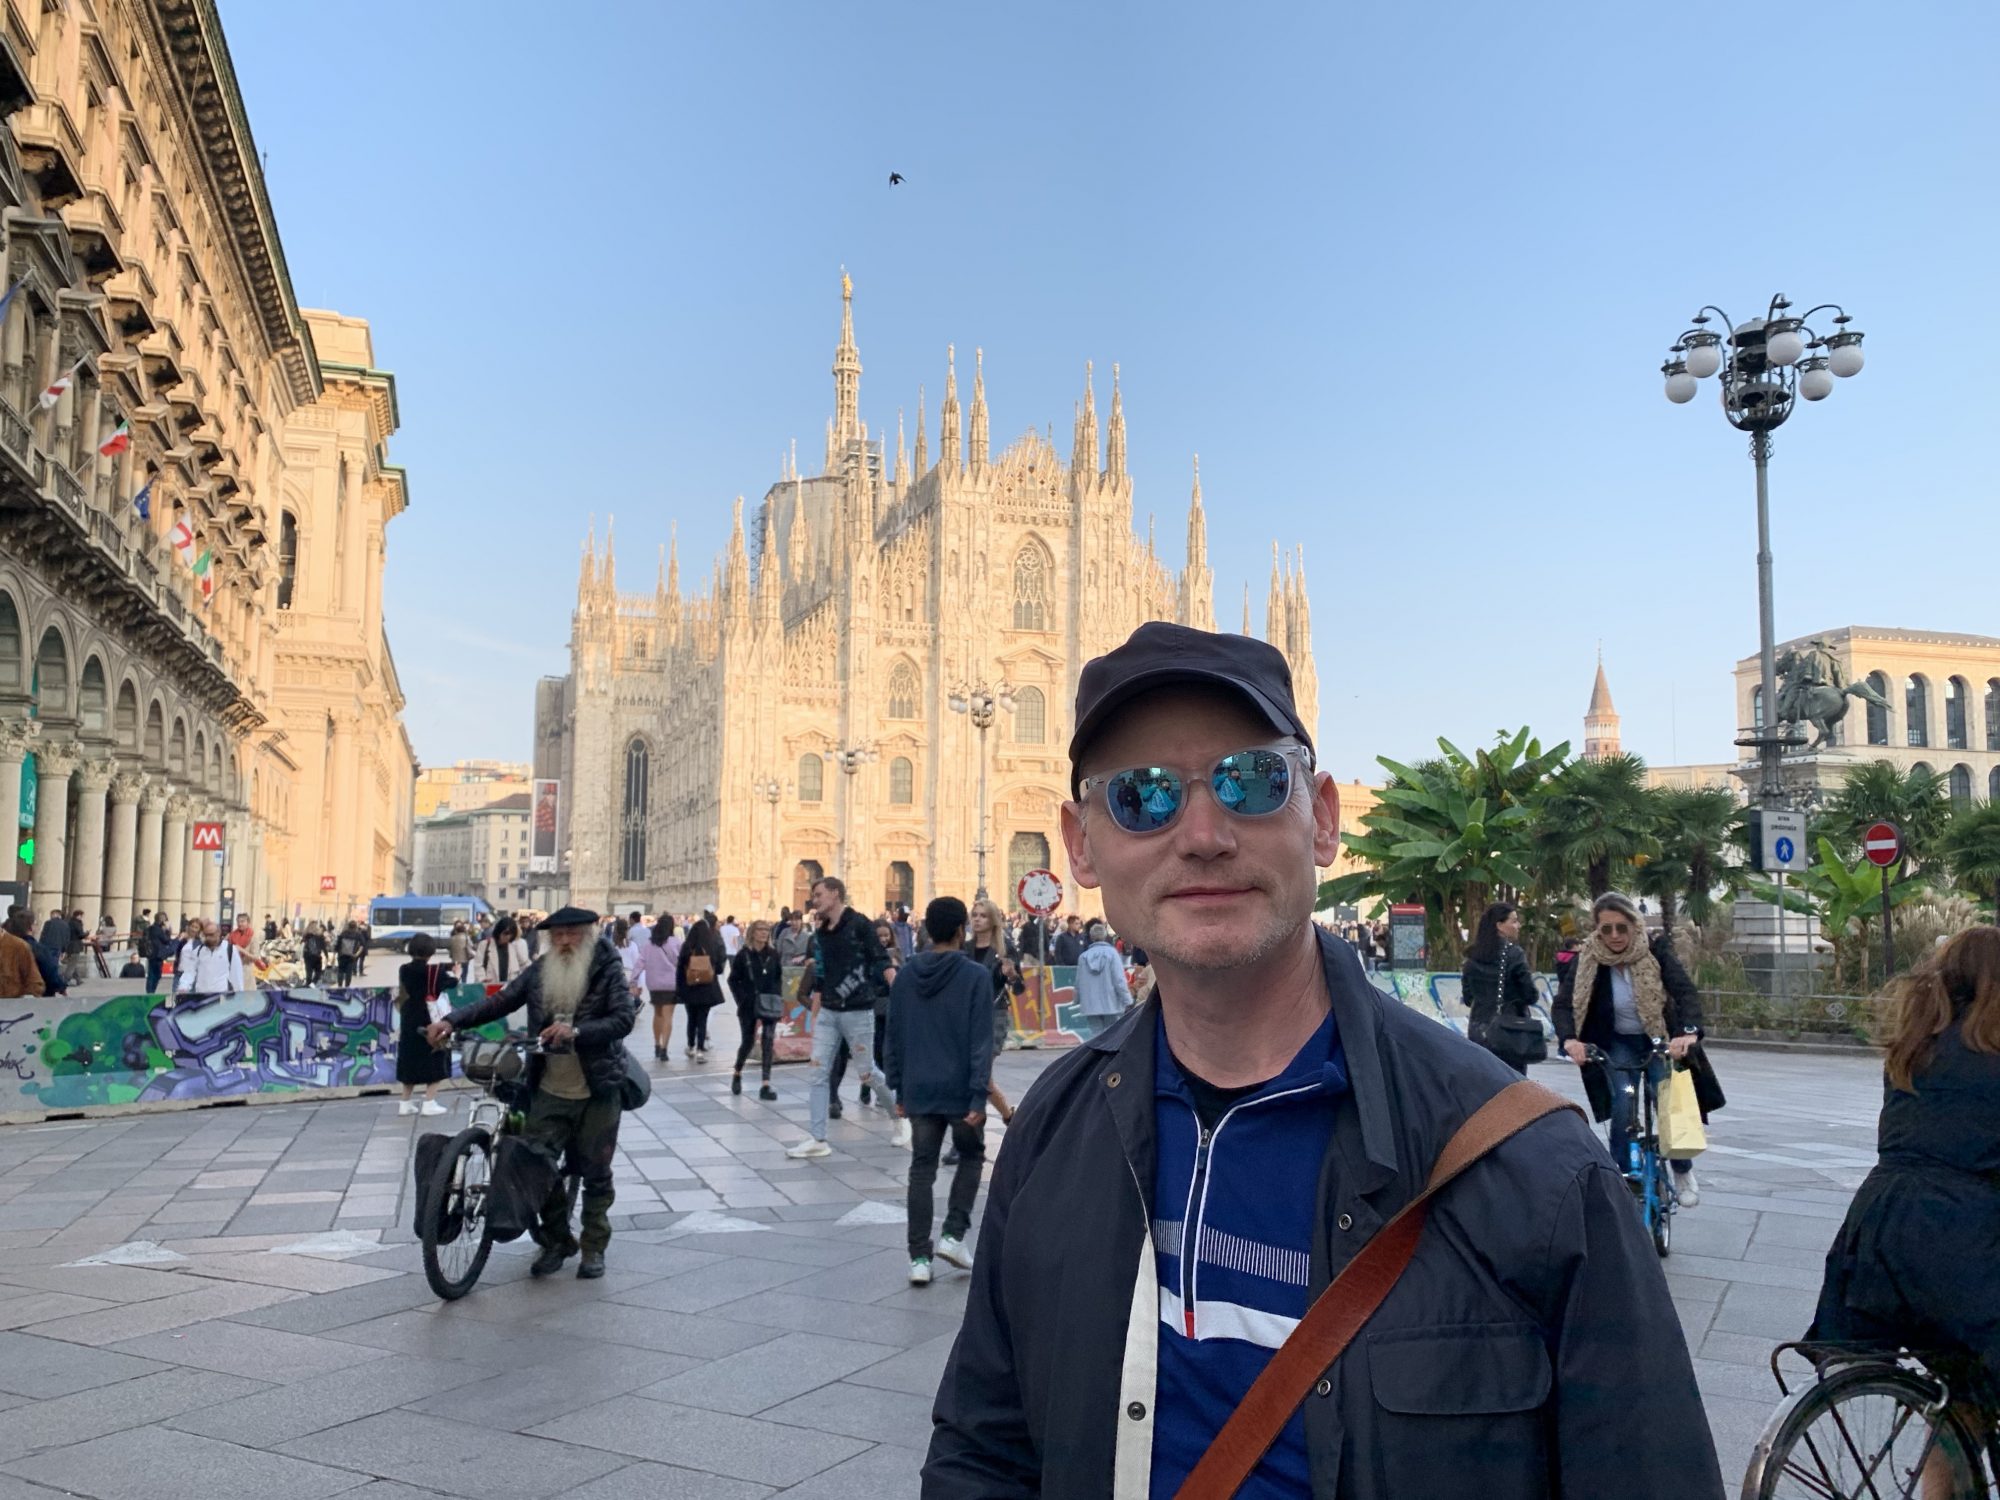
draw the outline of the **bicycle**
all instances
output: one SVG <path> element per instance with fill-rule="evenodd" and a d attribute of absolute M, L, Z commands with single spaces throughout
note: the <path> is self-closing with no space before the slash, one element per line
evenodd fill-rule
<path fill-rule="evenodd" d="M 1988 1500 L 2000 1491 L 2000 1408 L 1973 1360 L 1961 1353 L 1795 1341 L 1777 1345 L 1771 1356 L 1771 1370 L 1783 1397 L 1753 1451 L 1741 1491 L 1742 1500 L 1940 1500 Z M 1814 1380 L 1793 1390 L 1788 1384 L 1780 1360 L 1790 1352 L 1813 1364 Z M 1979 1412 L 1980 1432 L 1967 1426 L 1966 1411 Z"/>
<path fill-rule="evenodd" d="M 460 1070 L 468 1080 L 481 1085 L 485 1094 L 470 1107 L 468 1125 L 448 1141 L 428 1175 L 418 1209 L 425 1277 L 433 1292 L 446 1302 L 469 1294 L 483 1270 L 494 1242 L 487 1214 L 494 1147 L 501 1137 L 522 1133 L 525 1123 L 527 1061 L 545 1050 L 535 1038 L 512 1033 L 498 1040 L 471 1035 L 459 1038 Z M 569 1215 L 574 1216 L 582 1174 L 566 1160 L 563 1172 Z M 527 1231 L 539 1246 L 544 1240 L 538 1222 Z"/>
<path fill-rule="evenodd" d="M 1671 1252 L 1672 1222 L 1680 1204 L 1668 1159 L 1660 1153 L 1656 1119 L 1657 1089 L 1651 1077 L 1655 1060 L 1672 1058 L 1663 1039 L 1653 1039 L 1640 1075 L 1645 1087 L 1638 1090 L 1633 1117 L 1638 1127 L 1626 1145 L 1626 1159 L 1618 1164 L 1632 1190 L 1642 1221 L 1660 1258 L 1667 1258 Z M 1608 1055 L 1594 1045 L 1587 1048 L 1587 1059 L 1609 1065 Z M 1636 1086 L 1628 1082 L 1621 1086 L 1631 1090 Z"/>

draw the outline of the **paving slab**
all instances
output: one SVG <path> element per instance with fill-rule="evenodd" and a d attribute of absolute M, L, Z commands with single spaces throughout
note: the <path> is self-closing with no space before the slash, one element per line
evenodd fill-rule
<path fill-rule="evenodd" d="M 0 1468 L 18 1477 L 102 1500 L 271 1500 L 320 1500 L 358 1487 L 367 1476 L 346 1469 L 278 1456 L 266 1451 L 156 1426 L 123 1431 L 0 1464 Z"/>
<path fill-rule="evenodd" d="M 352 1467 L 371 1475 L 474 1500 L 540 1500 L 567 1492 L 580 1483 L 625 1466 L 616 1455 L 570 1439 L 555 1440 L 500 1431 L 406 1410 L 380 1413 L 283 1443 L 278 1449 L 297 1458 Z"/>
<path fill-rule="evenodd" d="M 0 1333 L 0 1392 L 46 1400 L 160 1371 L 164 1367 L 157 1362 L 128 1354 L 87 1347 L 61 1340 L 16 1331 Z"/>
<path fill-rule="evenodd" d="M 255 1380 L 199 1369 L 165 1369 L 157 1372 L 32 1403 L 0 1413 L 0 1462 L 74 1444 L 129 1428 L 145 1427 L 193 1410 L 225 1405 L 264 1388 Z"/>
<path fill-rule="evenodd" d="M 667 1464 L 780 1487 L 797 1483 L 867 1449 L 866 1442 L 742 1416 L 657 1403 L 658 1415 L 637 1421 L 629 1399 L 588 1407 L 533 1430 L 539 1434 Z"/>

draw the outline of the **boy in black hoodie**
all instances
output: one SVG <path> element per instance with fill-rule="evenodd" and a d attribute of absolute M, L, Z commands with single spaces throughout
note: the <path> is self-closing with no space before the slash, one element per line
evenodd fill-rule
<path fill-rule="evenodd" d="M 973 1250 L 964 1243 L 981 1177 L 984 1157 L 983 1128 L 992 1054 L 992 981 L 987 969 L 960 952 L 969 916 L 965 904 L 953 897 L 939 897 L 928 904 L 923 922 L 932 946 L 907 962 L 893 983 L 887 1027 L 885 1072 L 900 1114 L 911 1120 L 913 1157 L 908 1190 L 908 1238 L 912 1285 L 931 1282 L 933 1187 L 943 1138 L 948 1130 L 958 1154 L 937 1257 L 970 1270 Z"/>

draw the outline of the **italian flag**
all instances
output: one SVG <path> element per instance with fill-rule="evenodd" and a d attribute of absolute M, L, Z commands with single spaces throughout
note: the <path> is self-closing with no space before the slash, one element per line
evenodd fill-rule
<path fill-rule="evenodd" d="M 180 560 L 186 563 L 191 563 L 194 553 L 194 535 L 185 517 L 176 520 L 169 534 L 169 540 Z"/>
<path fill-rule="evenodd" d="M 202 599 L 205 604 L 212 596 L 214 585 L 214 579 L 212 567 L 212 549 L 205 549 L 193 565 L 192 572 L 199 581 Z"/>
<path fill-rule="evenodd" d="M 113 457 L 127 450 L 130 445 L 129 423 L 122 417 L 113 431 L 100 445 L 97 451 L 101 457 Z"/>

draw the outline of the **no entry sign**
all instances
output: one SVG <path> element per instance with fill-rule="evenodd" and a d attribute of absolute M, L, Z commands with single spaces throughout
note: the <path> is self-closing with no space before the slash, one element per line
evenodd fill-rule
<path fill-rule="evenodd" d="M 1063 883 L 1050 870 L 1034 869 L 1025 873 L 1017 883 L 1017 900 L 1024 909 L 1038 916 L 1049 916 L 1060 906 L 1064 893 Z"/>
<path fill-rule="evenodd" d="M 1878 822 L 1871 825 L 1865 832 L 1863 841 L 1866 858 L 1875 865 L 1886 868 L 1896 863 L 1902 854 L 1899 830 L 1894 825 L 1886 822 Z"/>

